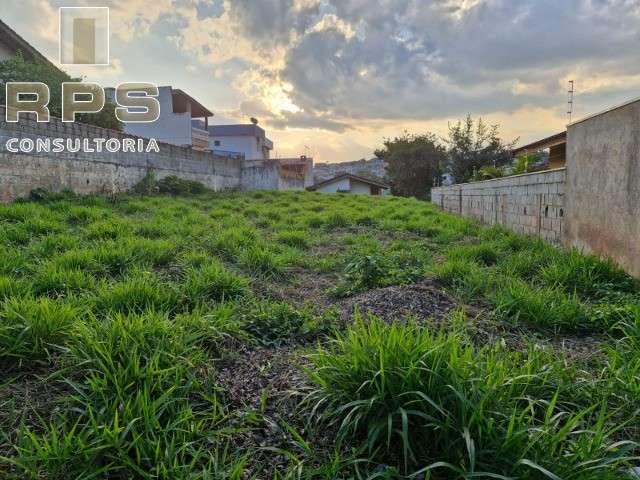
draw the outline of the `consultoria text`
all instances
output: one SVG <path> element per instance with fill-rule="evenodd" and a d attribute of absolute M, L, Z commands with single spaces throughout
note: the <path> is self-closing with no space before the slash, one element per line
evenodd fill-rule
<path fill-rule="evenodd" d="M 113 153 L 123 152 L 128 153 L 148 153 L 152 152 L 159 153 L 159 147 L 156 139 L 128 138 L 118 139 L 120 138 L 70 138 L 11 138 L 6 141 L 5 146 L 7 152 L 14 153 L 98 153 L 106 152 Z"/>

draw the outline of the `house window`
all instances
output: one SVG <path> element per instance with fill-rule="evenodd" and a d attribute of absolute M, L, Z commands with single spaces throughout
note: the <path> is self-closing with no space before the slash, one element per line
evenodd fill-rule
<path fill-rule="evenodd" d="M 221 144 L 222 143 L 218 140 L 214 140 L 214 146 L 215 146 L 219 147 Z"/>

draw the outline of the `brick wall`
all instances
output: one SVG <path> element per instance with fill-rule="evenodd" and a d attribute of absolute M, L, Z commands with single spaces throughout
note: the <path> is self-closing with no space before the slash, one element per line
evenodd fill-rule
<path fill-rule="evenodd" d="M 433 188 L 431 194 L 432 201 L 447 211 L 473 218 L 487 224 L 500 224 L 516 232 L 540 237 L 553 243 L 561 243 L 565 216 L 564 196 L 566 177 L 564 168 L 478 182 Z"/>
<path fill-rule="evenodd" d="M 37 153 L 25 154 L 7 152 L 6 141 L 11 138 L 97 138 L 116 138 L 121 140 L 125 138 L 139 138 L 115 131 L 77 123 L 64 123 L 53 117 L 49 123 L 37 123 L 33 116 L 22 115 L 19 123 L 5 123 L 5 111 L 3 105 L 0 109 L 0 201 L 9 201 L 28 195 L 31 190 L 39 188 L 55 191 L 70 189 L 80 194 L 97 193 L 113 193 L 128 190 L 140 181 L 151 168 L 159 179 L 173 174 L 182 178 L 198 181 L 215 190 L 240 187 L 241 160 L 167 144 L 159 143 L 160 152 L 140 153 L 120 152 L 111 154 L 105 150 L 100 153 Z"/>

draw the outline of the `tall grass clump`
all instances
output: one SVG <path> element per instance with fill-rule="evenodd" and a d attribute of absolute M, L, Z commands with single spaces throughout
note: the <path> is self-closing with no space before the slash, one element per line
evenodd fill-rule
<path fill-rule="evenodd" d="M 505 283 L 496 292 L 493 300 L 499 315 L 509 322 L 516 324 L 523 324 L 530 327 L 555 332 L 575 332 L 595 330 L 606 331 L 611 325 L 597 325 L 592 322 L 588 310 L 575 294 L 568 295 L 558 289 L 539 287 L 534 287 L 520 280 L 514 279 L 506 279 Z"/>
<path fill-rule="evenodd" d="M 265 346 L 279 346 L 297 340 L 305 340 L 322 333 L 328 333 L 332 325 L 332 318 L 330 313 L 323 315 L 315 315 L 309 307 L 296 307 L 285 302 L 263 301 L 251 304 L 244 308 L 239 310 L 238 321 L 241 329 L 249 334 L 256 343 Z"/>
<path fill-rule="evenodd" d="M 586 299 L 596 299 L 605 297 L 612 292 L 632 292 L 637 291 L 637 282 L 612 261 L 600 259 L 594 256 L 585 255 L 574 249 L 567 251 L 558 252 L 552 257 L 554 261 L 540 271 L 541 280 L 547 285 L 560 288 L 570 294 L 576 294 Z"/>
<path fill-rule="evenodd" d="M 255 245 L 242 250 L 239 257 L 239 263 L 252 274 L 264 278 L 283 278 L 286 266 L 281 255 L 268 248 L 259 245 Z"/>
<path fill-rule="evenodd" d="M 38 432 L 24 428 L 17 448 L 18 454 L 15 462 L 18 468 L 31 478 L 45 477 L 54 479 L 79 478 L 103 478 L 186 479 L 201 471 L 205 477 L 212 464 L 211 450 L 216 450 L 216 440 L 219 436 L 216 425 L 221 422 L 223 412 L 213 390 L 197 381 L 193 371 L 202 363 L 201 351 L 197 348 L 198 336 L 184 335 L 163 314 L 116 315 L 81 328 L 71 351 L 78 364 L 77 380 L 72 383 L 74 393 L 69 400 L 71 409 L 64 415 L 55 416 L 51 423 L 43 425 Z"/>
<path fill-rule="evenodd" d="M 179 295 L 172 286 L 164 283 L 151 273 L 145 272 L 136 272 L 122 281 L 110 284 L 102 283 L 96 294 L 94 302 L 96 313 L 103 315 L 110 312 L 131 313 L 141 314 L 148 311 L 165 312 L 173 312 L 177 309 L 179 302 Z"/>
<path fill-rule="evenodd" d="M 310 244 L 309 237 L 307 233 L 302 231 L 297 231 L 290 230 L 286 231 L 283 231 L 278 234 L 276 238 L 278 242 L 292 247 L 297 248 L 304 250 L 308 249 Z"/>
<path fill-rule="evenodd" d="M 562 402 L 563 380 L 570 384 L 571 376 L 562 373 L 563 363 L 552 363 L 538 351 L 532 349 L 527 356 L 509 353 L 499 346 L 475 349 L 460 330 L 432 332 L 412 322 L 388 324 L 373 317 L 365 321 L 358 319 L 355 324 L 311 357 L 313 367 L 307 372 L 315 388 L 305 402 L 312 418 L 335 429 L 337 445 L 353 445 L 375 462 L 393 465 L 406 474 L 433 478 L 509 478 L 532 478 L 615 479 L 630 465 L 631 452 L 635 445 L 630 442 L 614 443 L 613 439 L 619 428 L 610 426 L 605 408 L 596 405 L 581 409 L 568 409 L 569 402 Z"/>
<path fill-rule="evenodd" d="M 242 296 L 248 291 L 248 280 L 226 269 L 219 262 L 210 262 L 197 268 L 192 268 L 187 271 L 184 286 L 183 293 L 185 297 L 190 305 L 195 305 L 212 301 L 217 302 L 228 300 L 232 300 Z"/>
<path fill-rule="evenodd" d="M 0 310 L 0 359 L 19 365 L 50 359 L 53 353 L 63 350 L 67 344 L 76 323 L 82 316 L 81 310 L 72 304 L 45 298 L 24 297 L 26 298 L 11 298 L 5 301 Z"/>

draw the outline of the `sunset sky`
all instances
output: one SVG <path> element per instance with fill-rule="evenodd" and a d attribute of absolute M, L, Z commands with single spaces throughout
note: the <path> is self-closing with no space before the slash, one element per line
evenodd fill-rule
<path fill-rule="evenodd" d="M 520 136 L 521 143 L 561 131 L 567 121 L 567 81 L 574 78 L 576 87 L 575 119 L 640 95 L 640 0 L 113 0 L 109 1 L 1 0 L 0 18 L 54 62 L 58 62 L 58 6 L 109 6 L 111 10 L 111 66 L 65 69 L 72 75 L 85 75 L 87 80 L 110 86 L 126 81 L 146 81 L 183 89 L 216 113 L 212 123 L 247 123 L 255 115 L 275 144 L 274 154 L 282 157 L 310 153 L 319 161 L 337 162 L 369 157 L 384 139 L 404 132 L 446 134 L 447 123 L 470 113 L 500 125 L 506 141 Z"/>

